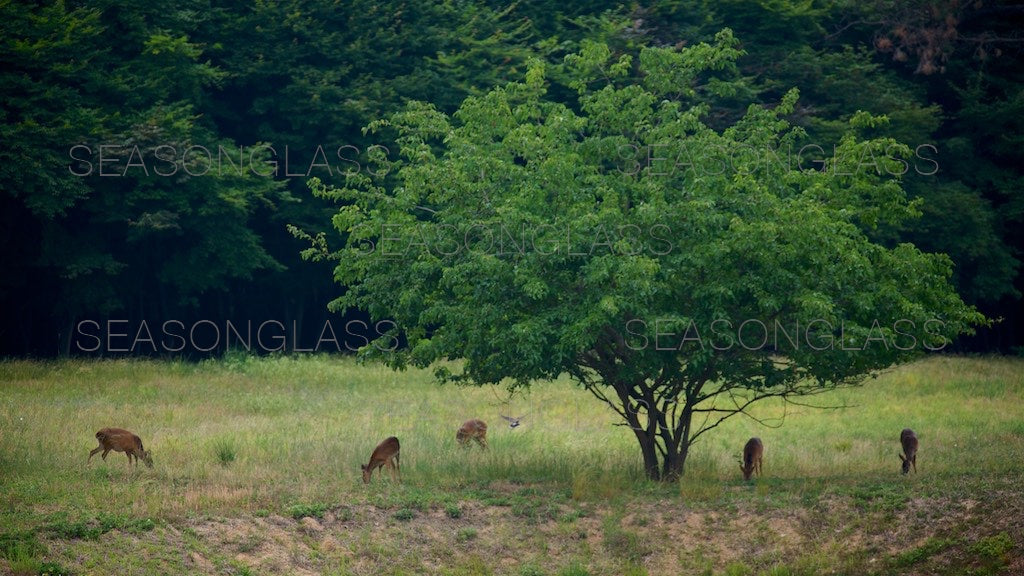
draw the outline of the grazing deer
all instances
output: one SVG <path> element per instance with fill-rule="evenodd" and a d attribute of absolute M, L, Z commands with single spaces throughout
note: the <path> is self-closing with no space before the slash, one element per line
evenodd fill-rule
<path fill-rule="evenodd" d="M 398 439 L 392 436 L 384 440 L 376 447 L 371 456 L 369 464 L 362 466 L 362 471 L 363 483 L 369 484 L 371 477 L 373 471 L 385 466 L 389 469 L 392 479 L 396 481 L 396 469 L 399 473 L 399 482 L 400 480 L 400 474 L 399 457 L 400 445 Z"/>
<path fill-rule="evenodd" d="M 461 446 L 466 447 L 471 440 L 475 440 L 479 444 L 482 449 L 487 449 L 486 435 L 487 431 L 487 425 L 484 421 L 477 419 L 472 419 L 463 423 L 456 433 L 456 439 Z"/>
<path fill-rule="evenodd" d="M 519 426 L 521 420 L 526 416 L 513 417 L 501 415 L 502 418 L 509 422 L 509 428 L 515 428 Z"/>
<path fill-rule="evenodd" d="M 740 468 L 743 473 L 744 480 L 749 480 L 754 470 L 760 476 L 762 472 L 762 462 L 764 449 L 763 444 L 759 438 L 753 437 L 748 440 L 743 449 L 743 459 L 740 463 Z"/>
<path fill-rule="evenodd" d="M 899 455 L 902 461 L 902 473 L 907 475 L 912 465 L 916 475 L 916 456 L 918 448 L 918 439 L 912 429 L 907 428 L 902 430 L 900 437 L 903 453 Z"/>
<path fill-rule="evenodd" d="M 143 448 L 142 440 L 130 431 L 118 428 L 102 428 L 95 435 L 100 445 L 90 452 L 87 462 L 91 461 L 91 457 L 102 450 L 102 459 L 106 459 L 108 453 L 112 450 L 119 452 L 125 452 L 130 466 L 137 463 L 140 458 L 151 469 L 153 465 L 151 453 Z"/>

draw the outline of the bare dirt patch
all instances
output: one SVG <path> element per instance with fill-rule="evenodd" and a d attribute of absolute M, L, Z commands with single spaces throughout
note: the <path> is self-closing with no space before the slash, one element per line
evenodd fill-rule
<path fill-rule="evenodd" d="M 143 572 L 157 574 L 214 574 L 237 573 L 309 575 L 327 573 L 366 575 L 452 571 L 459 573 L 520 574 L 526 564 L 553 575 L 571 564 L 583 565 L 593 575 L 620 574 L 630 566 L 642 567 L 649 574 L 723 572 L 741 564 L 753 575 L 781 566 L 800 566 L 807 573 L 836 570 L 848 573 L 891 571 L 902 574 L 951 574 L 997 561 L 1010 573 L 1022 567 L 1024 497 L 1008 489 L 964 499 L 915 496 L 896 509 L 866 509 L 851 497 L 828 495 L 811 504 L 773 507 L 760 498 L 693 507 L 674 499 L 641 499 L 610 504 L 559 502 L 555 513 L 535 518 L 507 505 L 488 505 L 474 499 L 457 502 L 460 513 L 454 518 L 440 505 L 414 512 L 411 518 L 399 517 L 395 510 L 364 504 L 335 507 L 316 517 L 291 518 L 279 515 L 193 518 L 160 524 L 154 530 L 140 534 L 108 533 L 96 541 L 46 539 L 52 553 L 68 567 L 102 549 L 115 556 L 128 550 L 152 559 Z M 1000 558 L 981 558 L 977 542 L 1005 533 L 1013 546 L 998 551 Z M 106 573 L 124 573 L 116 563 L 98 566 Z M 539 491 L 530 497 L 541 500 L 546 496 Z"/>

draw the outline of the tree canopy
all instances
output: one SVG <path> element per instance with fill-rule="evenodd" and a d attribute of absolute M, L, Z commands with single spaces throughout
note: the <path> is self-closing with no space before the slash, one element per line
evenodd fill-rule
<path fill-rule="evenodd" d="M 884 219 L 864 230 L 872 240 L 891 248 L 903 242 L 951 257 L 954 285 L 965 301 L 1000 321 L 954 343 L 958 350 L 1014 352 L 1024 341 L 1022 203 L 1021 90 L 1024 7 L 1007 0 L 953 1 L 664 0 L 574 3 L 533 0 L 508 4 L 470 0 L 452 3 L 293 1 L 248 3 L 183 1 L 166 7 L 137 1 L 0 2 L 0 252 L 5 272 L 0 277 L 0 353 L 5 355 L 104 354 L 221 354 L 226 346 L 166 348 L 160 335 L 137 346 L 83 346 L 80 326 L 118 323 L 131 333 L 169 322 L 287 326 L 289 350 L 311 349 L 327 323 L 366 317 L 363 309 L 342 318 L 326 309 L 335 289 L 329 266 L 301 260 L 302 244 L 285 227 L 328 233 L 334 206 L 309 192 L 308 177 L 340 187 L 347 171 L 367 171 L 373 147 L 395 161 L 390 131 L 361 132 L 368 123 L 400 111 L 410 99 L 426 102 L 451 116 L 468 95 L 479 96 L 522 76 L 532 58 L 546 63 L 546 100 L 584 116 L 565 56 L 607 46 L 614 59 L 650 48 L 709 46 L 722 28 L 734 30 L 740 53 L 723 69 L 701 75 L 688 89 L 686 106 L 704 105 L 701 123 L 720 134 L 740 121 L 752 102 L 773 109 L 795 87 L 801 95 L 780 119 L 804 131 L 803 164 L 822 167 L 860 112 L 889 119 L 856 128 L 862 138 L 894 138 L 912 150 L 901 186 L 910 198 L 920 199 L 920 218 Z M 617 149 L 607 168 L 631 172 L 647 147 L 634 142 Z M 638 76 L 639 62 L 634 60 L 615 81 L 635 84 L 654 94 L 665 90 Z M 346 350 L 364 341 L 359 334 L 337 348 L 329 342 L 320 351 Z M 253 344 L 253 352 L 279 350 Z"/>
<path fill-rule="evenodd" d="M 366 346 L 366 354 L 379 355 L 394 366 L 429 366 L 440 360 L 460 360 L 455 369 L 437 368 L 439 378 L 469 384 L 504 384 L 514 388 L 567 373 L 620 416 L 636 435 L 650 479 L 679 479 L 691 444 L 718 424 L 763 398 L 795 399 L 859 382 L 871 373 L 923 351 L 939 349 L 986 320 L 960 299 L 950 281 L 952 265 L 946 255 L 925 253 L 908 243 L 885 244 L 872 237 L 877 230 L 916 218 L 921 212 L 902 187 L 915 151 L 888 137 L 863 137 L 886 120 L 863 112 L 852 115 L 838 144 L 823 158 L 800 155 L 807 132 L 786 120 L 799 102 L 792 89 L 770 106 L 752 104 L 732 123 L 716 130 L 705 121 L 714 112 L 708 97 L 734 98 L 739 43 L 726 28 L 711 42 L 676 48 L 643 47 L 636 56 L 613 53 L 604 43 L 586 42 L 557 69 L 535 60 L 522 79 L 468 98 L 450 115 L 427 103 L 415 102 L 367 128 L 396 142 L 395 158 L 378 157 L 384 177 L 353 173 L 341 187 L 313 180 L 314 194 L 342 203 L 333 220 L 342 244 L 332 252 L 326 236 L 299 235 L 314 241 L 306 257 L 335 260 L 335 279 L 346 289 L 331 305 L 339 311 L 361 310 L 394 323 L 380 341 L 405 340 L 406 347 Z M 571 103 L 552 97 L 554 78 L 577 97 Z"/>

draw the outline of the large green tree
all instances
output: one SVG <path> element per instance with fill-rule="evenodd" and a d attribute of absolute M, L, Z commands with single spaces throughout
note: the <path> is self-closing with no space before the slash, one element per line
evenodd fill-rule
<path fill-rule="evenodd" d="M 910 150 L 891 139 L 860 139 L 855 134 L 884 120 L 865 114 L 855 116 L 835 152 L 824 164 L 808 164 L 793 150 L 802 133 L 781 119 L 795 108 L 796 91 L 788 93 L 772 108 L 753 106 L 732 126 L 716 131 L 702 122 L 712 107 L 697 100 L 738 93 L 730 75 L 739 52 L 730 31 L 722 31 L 713 43 L 677 49 L 643 48 L 636 63 L 627 55 L 613 56 L 604 44 L 592 43 L 567 58 L 562 73 L 578 96 L 572 107 L 550 99 L 544 65 L 533 64 L 523 80 L 466 100 L 452 117 L 419 102 L 369 128 L 395 137 L 401 160 L 390 162 L 394 182 L 356 174 L 340 189 L 312 180 L 315 193 L 345 202 L 334 219 L 343 244 L 332 252 L 325 236 L 316 236 L 307 257 L 336 259 L 335 277 L 347 289 L 332 305 L 341 310 L 359 308 L 396 326 L 364 352 L 383 355 L 394 366 L 428 366 L 442 359 L 460 359 L 457 370 L 437 369 L 441 380 L 518 387 L 566 373 L 616 412 L 633 431 L 642 451 L 646 475 L 653 479 L 678 480 L 692 444 L 725 420 L 765 398 L 794 399 L 861 382 L 866 375 L 925 350 L 939 348 L 984 319 L 961 301 L 950 284 L 950 260 L 903 243 L 889 248 L 871 240 L 871 229 L 919 214 L 899 184 Z M 408 347 L 393 351 L 395 338 L 406 338 Z"/>

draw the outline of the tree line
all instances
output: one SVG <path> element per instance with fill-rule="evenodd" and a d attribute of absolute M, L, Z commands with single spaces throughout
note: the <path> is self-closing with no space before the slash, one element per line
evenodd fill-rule
<path fill-rule="evenodd" d="M 532 60 L 546 62 L 553 81 L 546 97 L 576 107 L 570 74 L 559 67 L 566 57 L 599 43 L 616 55 L 638 53 L 644 48 L 695 47 L 729 28 L 738 42 L 730 76 L 710 74 L 676 89 L 669 71 L 651 91 L 675 97 L 674 89 L 707 108 L 704 122 L 711 128 L 733 126 L 751 101 L 773 106 L 795 87 L 801 96 L 783 118 L 805 134 L 794 145 L 802 166 L 846 165 L 850 170 L 899 171 L 918 218 L 864 213 L 872 240 L 891 247 L 908 240 L 924 251 L 946 253 L 954 263 L 953 283 L 964 300 L 999 322 L 956 344 L 963 349 L 1011 352 L 1024 343 L 1019 246 L 1023 246 L 1021 39 L 1024 9 L 1010 1 L 894 0 L 855 1 L 669 0 L 630 3 L 488 2 L 328 2 L 319 0 L 245 3 L 188 0 L 169 6 L 107 1 L 1 3 L 0 210 L 4 274 L 0 275 L 0 352 L 4 355 L 113 354 L 198 355 L 222 353 L 229 339 L 248 351 L 301 350 L 346 351 L 381 335 L 366 311 L 330 312 L 327 305 L 345 290 L 332 279 L 335 262 L 303 260 L 310 237 L 335 242 L 336 203 L 311 191 L 310 182 L 341 186 L 356 176 L 389 181 L 398 150 L 393 135 L 363 128 L 417 100 L 452 114 L 467 97 L 524 77 Z M 649 173 L 712 166 L 670 147 L 653 150 L 629 141 L 609 152 L 609 172 L 639 166 Z M 864 138 L 891 138 L 915 151 L 900 164 L 883 151 L 836 163 L 849 122 L 861 111 L 889 119 L 860 126 Z M 621 73 L 639 78 L 644 70 L 636 63 Z M 792 150 L 772 150 L 773 160 L 792 157 Z"/>

